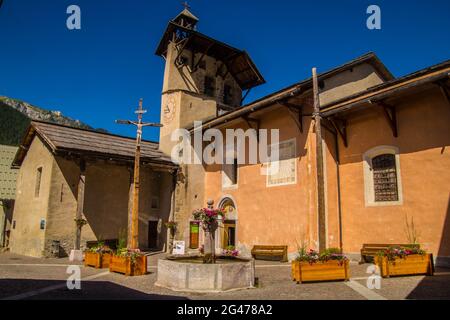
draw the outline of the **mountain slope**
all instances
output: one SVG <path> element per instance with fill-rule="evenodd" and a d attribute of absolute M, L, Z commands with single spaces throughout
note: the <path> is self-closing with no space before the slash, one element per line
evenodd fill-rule
<path fill-rule="evenodd" d="M 0 145 L 12 145 L 16 146 L 20 144 L 21 139 L 31 120 L 26 116 L 20 112 L 12 108 L 5 104 L 0 100 Z"/>
<path fill-rule="evenodd" d="M 94 130 L 92 127 L 78 120 L 74 120 L 61 114 L 59 111 L 51 111 L 40 108 L 23 101 L 6 97 L 0 97 L 0 144 L 11 145 L 19 145 L 22 137 L 31 120 L 35 120 L 56 123 L 77 128 L 88 129 Z M 103 129 L 97 129 L 97 131 L 107 132 Z"/>

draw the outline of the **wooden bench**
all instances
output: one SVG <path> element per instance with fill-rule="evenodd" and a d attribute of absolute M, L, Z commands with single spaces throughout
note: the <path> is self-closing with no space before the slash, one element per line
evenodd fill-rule
<path fill-rule="evenodd" d="M 280 257 L 280 261 L 283 262 L 288 262 L 287 253 L 288 246 L 282 245 L 255 245 L 251 251 L 252 256 L 256 259 L 258 259 L 255 257 Z"/>
<path fill-rule="evenodd" d="M 368 262 L 373 262 L 374 257 L 376 256 L 379 251 L 385 250 L 389 248 L 389 247 L 393 247 L 420 248 L 420 244 L 363 244 L 363 245 L 360 252 L 361 252 L 361 259 L 359 263 L 362 264 Z"/>

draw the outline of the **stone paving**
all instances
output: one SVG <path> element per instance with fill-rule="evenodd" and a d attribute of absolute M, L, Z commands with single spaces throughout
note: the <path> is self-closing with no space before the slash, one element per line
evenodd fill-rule
<path fill-rule="evenodd" d="M 366 286 L 368 264 L 362 265 L 351 262 L 351 282 L 336 282 L 297 284 L 290 279 L 290 264 L 270 261 L 256 261 L 256 276 L 258 280 L 258 288 L 252 289 L 221 293 L 211 293 L 205 294 L 176 292 L 155 286 L 157 267 L 157 259 L 163 255 L 159 254 L 151 256 L 149 266 L 150 273 L 144 276 L 134 277 L 128 277 L 114 273 L 109 273 L 107 269 L 97 269 L 81 266 L 81 276 L 84 280 L 81 284 L 81 290 L 70 290 L 66 288 L 66 280 L 68 276 L 65 269 L 71 264 L 67 258 L 57 259 L 43 259 L 20 256 L 9 253 L 0 253 L 0 299 L 145 299 L 219 299 L 230 300 L 263 299 L 291 300 L 300 299 L 332 299 L 345 300 L 386 299 L 450 299 L 450 269 L 437 269 L 436 275 L 432 277 L 419 276 L 382 279 L 380 289 L 369 290 Z"/>

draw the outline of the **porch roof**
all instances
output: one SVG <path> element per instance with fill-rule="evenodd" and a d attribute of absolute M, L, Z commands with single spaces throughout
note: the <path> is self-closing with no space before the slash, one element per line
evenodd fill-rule
<path fill-rule="evenodd" d="M 117 135 L 89 130 L 70 127 L 52 123 L 37 121 L 32 121 L 23 139 L 19 149 L 16 154 L 12 165 L 18 167 L 22 164 L 33 139 L 37 135 L 41 138 L 53 153 L 62 155 L 66 154 L 95 157 L 119 161 L 133 161 L 135 154 L 135 139 Z M 172 162 L 169 156 L 163 153 L 159 149 L 159 144 L 155 142 L 143 140 L 141 146 L 141 162 L 172 167 L 178 166 Z"/>

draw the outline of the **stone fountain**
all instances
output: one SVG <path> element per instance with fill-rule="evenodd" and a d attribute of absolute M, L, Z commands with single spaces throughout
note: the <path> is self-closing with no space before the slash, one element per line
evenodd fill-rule
<path fill-rule="evenodd" d="M 255 271 L 254 260 L 227 256 L 215 256 L 215 235 L 218 225 L 216 218 L 221 218 L 217 214 L 214 219 L 206 215 L 208 221 L 202 221 L 202 226 L 205 232 L 204 256 L 196 255 L 174 255 L 158 260 L 157 280 L 155 285 L 177 291 L 202 292 L 217 292 L 243 289 L 254 288 Z M 208 208 L 203 211 L 208 213 L 215 212 L 213 208 L 213 200 L 208 200 Z"/>

